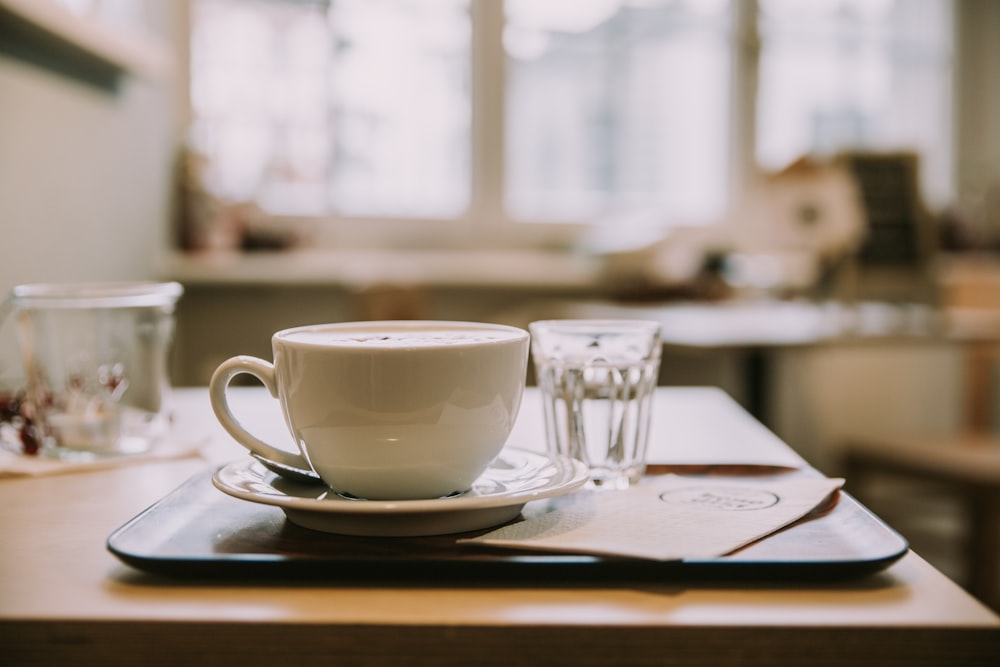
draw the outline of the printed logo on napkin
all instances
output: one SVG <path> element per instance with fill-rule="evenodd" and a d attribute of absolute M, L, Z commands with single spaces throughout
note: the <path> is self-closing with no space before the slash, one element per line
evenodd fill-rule
<path fill-rule="evenodd" d="M 824 505 L 843 484 L 844 479 L 722 480 L 716 478 L 694 479 L 669 475 L 650 479 L 625 491 L 579 493 L 560 499 L 541 511 L 531 512 L 527 507 L 524 520 L 498 529 L 481 536 L 459 541 L 522 549 L 637 557 L 660 560 L 676 560 L 722 556 L 785 527 Z"/>

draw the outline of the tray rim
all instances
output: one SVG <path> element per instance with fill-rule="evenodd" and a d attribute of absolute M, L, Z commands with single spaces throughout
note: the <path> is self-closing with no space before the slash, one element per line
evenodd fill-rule
<path fill-rule="evenodd" d="M 107 550 L 128 566 L 147 573 L 193 580 L 208 577 L 212 579 L 253 576 L 259 583 L 259 578 L 304 578 L 351 583 L 372 583 L 434 578 L 439 581 L 479 579 L 485 581 L 524 579 L 599 581 L 630 580 L 673 582 L 689 580 L 794 581 L 820 581 L 858 578 L 884 570 L 908 553 L 909 541 L 842 488 L 839 502 L 846 502 L 892 539 L 894 546 L 876 556 L 834 560 L 752 559 L 740 558 L 740 551 L 715 558 L 666 561 L 566 553 L 518 551 L 504 548 L 481 546 L 465 549 L 463 557 L 451 556 L 426 557 L 412 560 L 368 554 L 359 557 L 258 552 L 248 553 L 221 553 L 210 556 L 175 556 L 138 551 L 127 546 L 131 534 L 189 487 L 202 485 L 219 494 L 219 501 L 252 504 L 258 512 L 284 513 L 279 507 L 249 503 L 218 492 L 211 484 L 212 470 L 198 472 L 114 530 L 105 541 Z M 413 538 L 378 537 L 369 539 L 406 541 Z M 320 537 L 333 538 L 337 536 L 302 528 Z"/>

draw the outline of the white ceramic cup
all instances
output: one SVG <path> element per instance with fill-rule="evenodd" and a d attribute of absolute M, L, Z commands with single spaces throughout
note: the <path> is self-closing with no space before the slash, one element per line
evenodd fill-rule
<path fill-rule="evenodd" d="M 334 491 L 346 495 L 375 500 L 436 498 L 469 489 L 506 443 L 522 401 L 529 350 L 529 334 L 522 329 L 496 324 L 434 321 L 379 321 L 313 325 L 279 331 L 272 336 L 273 362 L 242 355 L 224 361 L 210 379 L 211 404 L 220 423 L 243 447 L 272 462 L 316 472 Z M 244 372 L 256 376 L 279 402 L 298 453 L 267 444 L 247 431 L 231 412 L 226 392 L 232 378 Z"/>

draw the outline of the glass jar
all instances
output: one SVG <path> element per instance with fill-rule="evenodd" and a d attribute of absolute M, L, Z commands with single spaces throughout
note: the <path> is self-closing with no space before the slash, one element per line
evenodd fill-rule
<path fill-rule="evenodd" d="M 145 452 L 167 433 L 169 422 L 167 407 L 170 389 L 168 363 L 174 328 L 174 306 L 184 290 L 177 282 L 130 282 L 126 283 L 55 283 L 19 285 L 12 290 L 9 302 L 17 327 L 26 385 L 15 410 L 8 406 L 3 440 L 9 449 L 13 443 L 21 452 L 74 460 Z"/>

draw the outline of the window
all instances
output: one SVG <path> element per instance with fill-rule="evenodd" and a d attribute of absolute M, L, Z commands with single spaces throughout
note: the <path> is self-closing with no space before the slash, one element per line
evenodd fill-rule
<path fill-rule="evenodd" d="M 727 180 L 730 17 L 726 2 L 538 2 L 531 0 L 507 0 L 507 23 L 504 33 L 507 56 L 507 161 L 505 182 L 509 215 L 522 220 L 586 220 L 642 213 L 661 213 L 684 221 L 713 219 L 723 213 Z"/>
<path fill-rule="evenodd" d="M 922 171 L 924 195 L 941 205 L 949 201 L 951 164 L 951 20 L 950 3 L 939 0 L 815 0 L 807 3 L 793 0 L 760 0 L 760 31 L 762 47 L 760 56 L 757 125 L 757 162 L 765 168 L 780 168 L 803 154 L 828 155 L 844 149 L 917 150 L 923 157 Z"/>
<path fill-rule="evenodd" d="M 192 14 L 191 99 L 193 117 L 191 141 L 195 150 L 209 157 L 208 186 L 216 194 L 231 201 L 255 200 L 268 212 L 280 215 L 323 215 L 334 212 L 344 215 L 402 217 L 458 217 L 469 204 L 469 60 L 470 30 L 466 0 L 339 0 L 328 9 L 324 3 L 256 0 L 195 0 Z"/>
<path fill-rule="evenodd" d="M 333 116 L 333 146 L 331 182 L 331 203 L 342 214 L 412 217 L 457 217 L 469 205 L 469 157 L 471 112 L 469 92 L 470 70 L 470 27 L 466 0 L 339 0 L 330 18 L 334 43 L 330 100 Z"/>
<path fill-rule="evenodd" d="M 925 189 L 934 202 L 950 197 L 951 0 L 447 0 L 191 0 L 191 145 L 207 158 L 206 186 L 231 202 L 253 200 L 272 215 L 321 218 L 332 226 L 389 243 L 421 234 L 430 244 L 443 238 L 551 238 L 579 232 L 581 225 L 638 220 L 644 225 L 707 224 L 722 218 L 741 179 L 737 164 L 777 170 L 805 154 L 828 155 L 847 148 L 914 149 L 922 154 Z"/>

